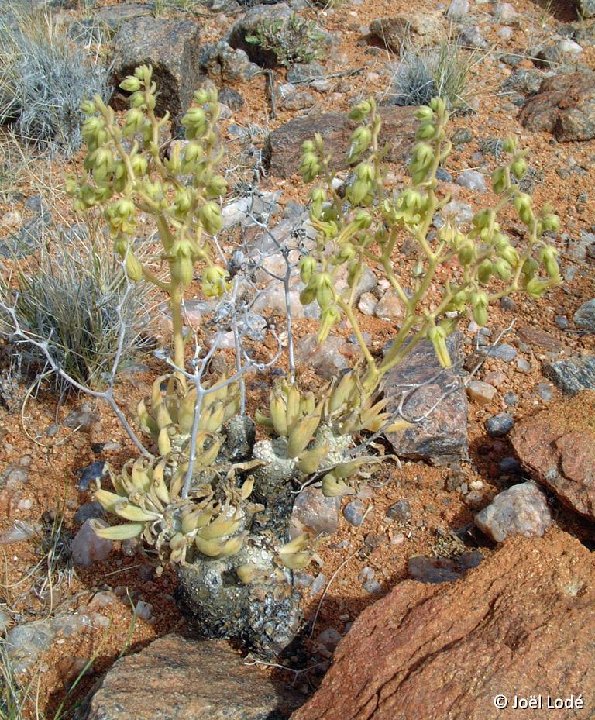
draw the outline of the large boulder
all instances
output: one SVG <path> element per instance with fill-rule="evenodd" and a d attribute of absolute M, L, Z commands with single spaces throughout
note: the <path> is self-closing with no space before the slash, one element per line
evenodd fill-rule
<path fill-rule="evenodd" d="M 293 119 L 270 133 L 265 149 L 265 161 L 271 174 L 278 177 L 288 177 L 297 172 L 301 161 L 302 147 L 303 142 L 313 138 L 315 133 L 319 133 L 324 140 L 326 153 L 332 155 L 331 166 L 334 170 L 346 169 L 349 165 L 347 154 L 350 144 L 350 137 L 357 124 L 345 114 L 338 112 L 321 113 Z M 399 162 L 406 158 L 414 142 L 418 123 L 415 117 L 416 107 L 382 107 L 380 111 L 382 126 L 380 134 L 380 144 L 388 147 L 387 162 Z"/>
<path fill-rule="evenodd" d="M 292 720 L 486 720 L 502 720 L 515 717 L 515 698 L 541 697 L 544 709 L 534 712 L 534 717 L 561 720 L 570 717 L 589 719 L 595 714 L 595 644 L 592 637 L 595 620 L 595 566 L 591 553 L 574 538 L 554 528 L 542 538 L 512 538 L 497 553 L 454 583 L 429 585 L 407 580 L 397 585 L 391 593 L 364 611 L 338 646 L 333 663 L 316 695 L 292 716 Z M 547 701 L 562 698 L 573 704 L 575 709 L 547 710 Z"/>
<path fill-rule="evenodd" d="M 595 72 L 588 70 L 578 72 L 556 75 L 543 81 L 538 93 L 527 101 L 520 114 L 521 123 L 530 130 L 552 133 L 559 142 L 585 141 L 595 139 Z"/>
<path fill-rule="evenodd" d="M 562 503 L 595 522 L 595 391 L 587 391 L 522 422 L 511 433 L 512 444 L 521 462 L 529 471 L 536 481 L 550 489 Z"/>
<path fill-rule="evenodd" d="M 113 66 L 114 80 L 117 85 L 139 65 L 151 65 L 153 69 L 153 77 L 158 89 L 156 113 L 160 115 L 170 112 L 172 119 L 178 120 L 191 104 L 194 91 L 197 87 L 201 78 L 199 41 L 200 37 L 200 28 L 194 21 L 139 16 L 121 23 L 113 41 L 114 45 L 114 62 Z M 117 91 L 112 102 L 120 110 L 127 105 L 122 94 Z"/>
<path fill-rule="evenodd" d="M 153 642 L 139 653 L 127 656 L 117 661 L 106 675 L 100 687 L 91 700 L 88 720 L 190 720 L 284 720 L 303 700 L 300 695 L 278 687 L 266 676 L 245 664 L 241 656 L 224 642 L 210 641 L 196 642 L 174 635 L 168 635 Z"/>

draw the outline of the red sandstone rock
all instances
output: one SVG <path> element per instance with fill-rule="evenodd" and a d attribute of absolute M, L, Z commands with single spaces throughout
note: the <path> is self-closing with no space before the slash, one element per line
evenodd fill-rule
<path fill-rule="evenodd" d="M 529 418 L 517 426 L 511 434 L 512 443 L 521 462 L 531 473 L 535 480 L 549 488 L 566 506 L 595 521 L 595 391 L 586 391 L 569 400 Z"/>
<path fill-rule="evenodd" d="M 512 709 L 514 698 L 541 695 L 544 704 L 548 697 L 582 696 L 584 708 L 556 710 L 534 710 L 535 719 L 562 720 L 572 717 L 588 719 L 595 717 L 595 644 L 592 637 L 595 624 L 595 564 L 589 551 L 576 540 L 555 528 L 543 538 L 514 538 L 462 580 L 446 585 L 425 585 L 412 581 L 400 582 L 391 593 L 364 611 L 338 647 L 334 662 L 316 695 L 292 716 L 292 720 L 510 720 L 522 711 Z M 503 694 L 510 704 L 504 711 L 495 707 L 494 698 Z"/>

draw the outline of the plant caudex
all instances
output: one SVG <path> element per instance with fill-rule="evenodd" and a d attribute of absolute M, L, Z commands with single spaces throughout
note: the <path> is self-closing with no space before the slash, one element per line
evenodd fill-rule
<path fill-rule="evenodd" d="M 443 100 L 437 98 L 417 111 L 419 125 L 409 165 L 411 183 L 399 192 L 388 192 L 382 162 L 383 150 L 379 144 L 381 121 L 374 99 L 359 103 L 349 116 L 360 124 L 352 133 L 348 156 L 353 168 L 343 197 L 335 188 L 329 160 L 320 135 L 304 143 L 300 170 L 305 182 L 320 181 L 311 193 L 311 221 L 318 233 L 315 249 L 300 260 L 301 277 L 306 286 L 301 295 L 303 304 L 318 303 L 322 313 L 319 340 L 323 342 L 332 328 L 344 317 L 351 326 L 367 366 L 357 382 L 363 400 L 375 393 L 382 377 L 422 340 L 429 339 L 443 368 L 452 365 L 446 342 L 461 317 L 470 315 L 480 327 L 487 323 L 489 306 L 498 299 L 522 290 L 536 299 L 561 282 L 556 250 L 545 234 L 559 229 L 559 218 L 548 209 L 537 212 L 530 196 L 522 192 L 517 183 L 528 169 L 525 157 L 513 137 L 504 144 L 511 159 L 492 174 L 492 186 L 499 199 L 493 206 L 475 213 L 469 230 L 464 232 L 448 218 L 437 231 L 431 231 L 434 216 L 448 204 L 450 197 L 440 195 L 436 175 L 452 149 L 446 137 L 448 114 Z M 356 287 L 366 266 L 371 266 L 386 278 L 405 310 L 402 325 L 385 356 L 378 362 L 368 349 L 355 312 Z M 523 241 L 511 240 L 498 222 L 499 213 L 512 204 L 525 231 Z M 401 245 L 406 238 L 413 240 L 417 252 L 408 278 L 398 271 Z M 347 269 L 348 289 L 341 293 L 337 288 L 337 276 L 344 265 Z"/>

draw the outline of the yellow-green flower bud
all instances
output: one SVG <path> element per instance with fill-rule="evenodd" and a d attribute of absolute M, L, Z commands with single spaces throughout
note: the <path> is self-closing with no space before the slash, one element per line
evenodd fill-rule
<path fill-rule="evenodd" d="M 447 368 L 451 367 L 452 363 L 446 343 L 447 332 L 445 328 L 440 326 L 432 326 L 428 332 L 428 338 L 432 344 L 438 360 L 440 364 L 443 368 Z"/>
<path fill-rule="evenodd" d="M 527 292 L 531 297 L 535 298 L 539 298 L 549 289 L 550 285 L 550 281 L 545 280 L 537 277 L 535 277 L 528 281 L 525 288 Z"/>
<path fill-rule="evenodd" d="M 341 316 L 339 310 L 336 306 L 332 305 L 323 310 L 321 317 L 321 321 L 320 330 L 317 339 L 319 343 L 325 342 L 333 326 L 339 321 Z"/>
<path fill-rule="evenodd" d="M 334 301 L 335 294 L 332 285 L 332 281 L 329 275 L 324 273 L 317 276 L 317 286 L 316 295 L 317 301 L 321 309 L 327 309 Z"/>
<path fill-rule="evenodd" d="M 220 297 L 225 290 L 227 273 L 226 270 L 220 267 L 212 265 L 205 268 L 201 277 L 203 293 L 208 297 Z"/>
<path fill-rule="evenodd" d="M 317 261 L 313 257 L 309 256 L 305 256 L 300 259 L 299 265 L 300 275 L 301 281 L 308 285 L 313 275 L 317 268 Z"/>
<path fill-rule="evenodd" d="M 427 168 L 434 160 L 435 155 L 432 146 L 426 143 L 419 143 L 414 147 L 413 156 L 415 160 L 415 164 L 420 168 Z"/>
<path fill-rule="evenodd" d="M 148 167 L 146 158 L 138 154 L 134 154 L 130 159 L 131 166 L 134 172 L 137 177 L 145 175 Z"/>
<path fill-rule="evenodd" d="M 439 114 L 443 114 L 446 110 L 446 106 L 444 100 L 439 97 L 434 97 L 429 104 L 430 108 L 435 112 Z"/>
<path fill-rule="evenodd" d="M 474 321 L 480 326 L 487 324 L 488 315 L 487 311 L 489 303 L 487 294 L 483 292 L 474 292 L 471 297 L 472 310 Z"/>
<path fill-rule="evenodd" d="M 341 247 L 337 257 L 340 263 L 344 263 L 349 261 L 353 259 L 356 255 L 356 251 L 354 247 L 351 243 L 344 243 Z"/>
<path fill-rule="evenodd" d="M 531 198 L 528 194 L 521 193 L 514 198 L 514 205 L 522 222 L 528 225 L 533 219 L 533 214 L 531 206 Z"/>
<path fill-rule="evenodd" d="M 421 105 L 418 109 L 415 114 L 416 119 L 421 122 L 428 121 L 432 120 L 434 116 L 434 112 L 430 107 L 426 105 Z"/>
<path fill-rule="evenodd" d="M 308 286 L 300 292 L 300 301 L 302 305 L 308 305 L 312 303 L 316 298 L 316 290 L 313 286 Z"/>
<path fill-rule="evenodd" d="M 540 256 L 547 273 L 550 278 L 559 278 L 560 274 L 557 258 L 558 253 L 554 247 L 550 246 L 546 246 L 540 251 Z"/>
<path fill-rule="evenodd" d="M 475 214 L 472 221 L 475 228 L 480 231 L 489 227 L 491 221 L 492 215 L 492 211 L 488 210 L 484 210 Z"/>
<path fill-rule="evenodd" d="M 527 162 L 522 156 L 518 156 L 512 163 L 510 167 L 512 173 L 515 178 L 519 180 L 524 176 L 527 170 Z"/>
<path fill-rule="evenodd" d="M 458 254 L 459 261 L 461 265 L 466 266 L 470 265 L 474 262 L 476 257 L 475 247 L 474 242 L 468 241 L 463 243 L 459 249 Z"/>
<path fill-rule="evenodd" d="M 142 265 L 141 264 L 136 257 L 133 252 L 129 249 L 126 254 L 125 261 L 125 266 L 127 275 L 131 281 L 136 282 L 142 279 L 143 275 Z"/>
<path fill-rule="evenodd" d="M 131 108 L 126 114 L 124 127 L 123 131 L 126 136 L 132 135 L 138 132 L 142 129 L 144 123 L 145 117 L 142 111 L 136 108 Z"/>
<path fill-rule="evenodd" d="M 505 168 L 498 168 L 493 172 L 492 177 L 492 186 L 495 193 L 500 194 L 508 189 L 508 180 L 506 170 Z"/>
<path fill-rule="evenodd" d="M 299 170 L 303 178 L 304 182 L 311 182 L 317 177 L 321 169 L 320 163 L 316 155 L 311 152 L 305 152 L 302 158 Z"/>
<path fill-rule="evenodd" d="M 493 271 L 493 266 L 491 260 L 486 259 L 480 263 L 477 271 L 477 275 L 478 279 L 481 284 L 487 284 Z"/>
<path fill-rule="evenodd" d="M 542 226 L 544 231 L 548 231 L 557 232 L 560 227 L 560 219 L 558 215 L 552 214 L 545 214 L 542 218 Z"/>
<path fill-rule="evenodd" d="M 529 280 L 534 277 L 537 272 L 538 268 L 538 264 L 536 260 L 532 258 L 529 258 L 524 261 L 522 269 L 522 273 L 527 280 Z"/>
<path fill-rule="evenodd" d="M 497 276 L 501 279 L 505 281 L 510 279 L 511 275 L 511 268 L 507 261 L 500 257 L 495 260 L 493 264 L 494 270 Z"/>
<path fill-rule="evenodd" d="M 186 129 L 186 137 L 191 140 L 195 138 L 204 136 L 208 128 L 208 122 L 204 110 L 196 107 L 188 110 L 182 119 L 182 124 Z"/>
<path fill-rule="evenodd" d="M 141 83 L 138 77 L 132 76 L 128 76 L 120 83 L 119 87 L 126 92 L 130 92 L 130 93 L 139 91 L 141 87 Z"/>
<path fill-rule="evenodd" d="M 347 196 L 350 202 L 355 206 L 363 203 L 371 190 L 371 186 L 369 182 L 362 180 L 356 180 L 351 184 L 350 184 L 347 190 Z"/>
<path fill-rule="evenodd" d="M 348 153 L 348 160 L 352 161 L 358 157 L 369 148 L 372 138 L 372 134 L 370 128 L 366 126 L 360 126 L 352 133 L 351 142 Z"/>
<path fill-rule="evenodd" d="M 418 140 L 432 139 L 436 134 L 436 128 L 433 124 L 429 123 L 423 123 L 418 129 L 415 136 Z"/>
<path fill-rule="evenodd" d="M 509 136 L 505 141 L 503 147 L 504 151 L 508 153 L 512 153 L 516 151 L 518 145 L 517 140 L 515 136 Z"/>
<path fill-rule="evenodd" d="M 361 122 L 369 115 L 372 110 L 372 104 L 370 100 L 366 100 L 359 103 L 350 111 L 349 118 L 357 122 Z"/>
<path fill-rule="evenodd" d="M 510 245 L 505 246 L 507 247 L 502 248 L 499 252 L 500 257 L 506 261 L 512 268 L 517 268 L 520 260 L 518 253 L 515 248 Z"/>
<path fill-rule="evenodd" d="M 227 185 L 226 181 L 224 177 L 220 175 L 214 175 L 209 181 L 206 187 L 206 191 L 209 198 L 220 197 L 224 195 L 227 189 Z"/>
<path fill-rule="evenodd" d="M 208 233 L 212 235 L 216 234 L 221 230 L 223 223 L 220 207 L 214 202 L 208 202 L 203 205 L 199 211 L 199 218 L 203 226 Z"/>
<path fill-rule="evenodd" d="M 372 222 L 372 218 L 370 214 L 363 210 L 358 210 L 356 213 L 353 221 L 356 226 L 361 229 L 365 229 L 369 228 Z"/>

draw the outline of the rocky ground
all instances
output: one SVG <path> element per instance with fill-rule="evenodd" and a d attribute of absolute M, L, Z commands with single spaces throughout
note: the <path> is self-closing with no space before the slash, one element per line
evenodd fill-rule
<path fill-rule="evenodd" d="M 152 62 L 163 88 L 161 103 L 179 117 L 198 85 L 208 79 L 219 87 L 231 191 L 224 212 L 227 244 L 239 240 L 271 271 L 280 266 L 262 223 L 281 241 L 307 236 L 306 192 L 297 172 L 302 141 L 321 131 L 341 170 L 352 125 L 345 114 L 354 102 L 374 93 L 381 105 L 392 183 L 402 185 L 414 132 L 413 109 L 395 105 L 393 82 L 406 27 L 414 46 L 430 48 L 459 37 L 471 65 L 465 101 L 450 123 L 454 150 L 440 180 L 453 196 L 451 211 L 464 223 L 479 205 L 493 200 L 489 180 L 506 136 L 514 133 L 528 150 L 527 187 L 537 204 L 552 203 L 563 221 L 557 241 L 565 284 L 542 299 L 503 299 L 486 329 L 468 322 L 450 342 L 456 369 L 441 372 L 430 347 L 422 346 L 385 381 L 384 393 L 422 423 L 388 439 L 381 449 L 402 459 L 373 466 L 358 496 L 329 501 L 313 486 L 297 495 L 292 525 L 322 533 L 318 564 L 295 574 L 305 620 L 303 634 L 277 663 L 264 662 L 216 640 L 197 643 L 175 600 L 176 576 L 168 569 L 160 576 L 134 543 L 98 542 L 88 521 L 101 515 L 88 490 L 107 462 L 117 467 L 133 454 L 130 443 L 109 410 L 87 398 L 71 397 L 60 403 L 47 389 L 28 397 L 10 372 L 3 373 L 0 400 L 0 542 L 3 552 L 0 611 L 3 648 L 27 699 L 23 716 L 114 718 L 286 718 L 294 711 L 296 720 L 331 718 L 516 718 L 512 705 L 498 711 L 493 698 L 543 698 L 532 717 L 587 718 L 595 716 L 593 549 L 595 545 L 595 314 L 593 185 L 595 181 L 595 31 L 592 2 L 582 0 L 583 20 L 572 3 L 419 2 L 414 11 L 402 0 L 311 5 L 303 1 L 251 7 L 229 0 L 200 3 L 100 2 L 53 10 L 61 23 L 105 33 L 99 44 L 118 81 L 139 62 Z M 0 138 L 5 156 L 1 182 L 0 250 L 8 270 L 15 267 L 14 247 L 28 258 L 50 227 L 78 224 L 62 186 L 66 172 L 81 172 L 82 153 L 69 160 L 18 149 L 7 131 Z M 315 62 L 281 67 L 245 40 L 260 17 L 284 18 L 292 9 L 320 26 L 325 51 Z M 321 348 L 315 347 L 316 319 L 300 306 L 297 285 L 292 288 L 298 365 L 304 382 L 315 387 L 349 365 L 357 350 L 344 327 Z M 370 272 L 360 284 L 358 307 L 371 350 L 381 354 L 403 312 L 383 281 Z M 123 375 L 117 393 L 130 415 L 164 365 L 148 353 Z M 283 311 L 281 288 L 269 283 L 253 308 L 255 328 Z M 270 378 L 261 376 L 249 381 L 249 410 L 263 404 Z M 190 326 L 210 317 L 197 287 L 186 309 Z M 167 341 L 170 322 L 157 297 L 152 337 Z M 547 697 L 567 703 L 546 708 Z"/>

